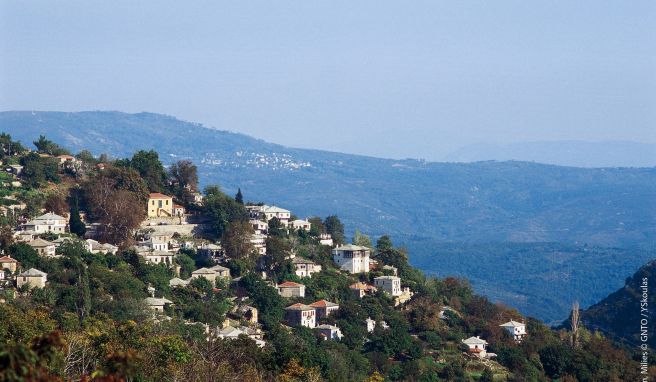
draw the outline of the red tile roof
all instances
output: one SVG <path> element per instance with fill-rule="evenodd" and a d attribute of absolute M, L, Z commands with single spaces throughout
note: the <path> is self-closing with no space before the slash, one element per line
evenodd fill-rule
<path fill-rule="evenodd" d="M 288 310 L 314 310 L 313 308 L 307 305 L 300 303 L 296 303 L 294 304 L 289 306 L 284 309 Z"/>
<path fill-rule="evenodd" d="M 302 284 L 301 284 L 289 281 L 287 281 L 277 285 L 279 286 L 277 287 L 299 287 L 304 285 Z"/>
<path fill-rule="evenodd" d="M 173 197 L 165 195 L 161 193 L 150 193 L 149 196 L 150 199 L 170 199 Z"/>
<path fill-rule="evenodd" d="M 4 257 L 0 257 L 0 262 L 5 263 L 17 263 L 17 260 L 14 259 L 8 256 L 2 256 Z"/>
<path fill-rule="evenodd" d="M 331 306 L 337 306 L 337 304 L 324 300 L 319 300 L 309 305 L 312 307 L 318 308 L 317 307 L 321 308 Z"/>
<path fill-rule="evenodd" d="M 353 284 L 348 287 L 352 289 L 371 290 L 375 290 L 376 289 L 374 286 L 370 285 L 360 282 L 357 282 Z"/>

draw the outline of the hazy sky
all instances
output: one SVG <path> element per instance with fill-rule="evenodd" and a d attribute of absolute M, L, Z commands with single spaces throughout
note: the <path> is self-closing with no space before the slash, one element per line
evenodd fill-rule
<path fill-rule="evenodd" d="M 391 157 L 420 157 L 434 160 L 461 146 L 479 142 L 513 142 L 531 140 L 629 140 L 656 143 L 656 2 L 652 1 L 298 1 L 101 1 L 0 1 L 0 110 L 89 110 L 152 111 L 292 146 L 318 148 Z"/>

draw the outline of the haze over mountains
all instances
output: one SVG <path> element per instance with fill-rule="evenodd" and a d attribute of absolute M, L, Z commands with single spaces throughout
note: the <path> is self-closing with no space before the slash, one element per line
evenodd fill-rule
<path fill-rule="evenodd" d="M 219 184 L 231 194 L 240 186 L 247 200 L 275 203 L 290 209 L 302 217 L 337 213 L 350 231 L 358 229 L 373 236 L 389 233 L 397 241 L 409 246 L 412 261 L 428 272 L 446 275 L 472 276 L 475 286 L 489 295 L 549 322 L 566 318 L 569 301 L 557 301 L 549 292 L 549 286 L 555 283 L 568 290 L 559 300 L 577 297 L 585 308 L 622 285 L 624 279 L 654 255 L 653 247 L 656 242 L 656 168 L 575 168 L 522 162 L 435 163 L 418 160 L 393 160 L 315 150 L 289 148 L 238 134 L 208 128 L 162 115 L 147 113 L 92 112 L 70 113 L 48 112 L 2 112 L 0 116 L 0 129 L 28 144 L 42 134 L 76 152 L 85 149 L 115 157 L 125 157 L 140 149 L 155 149 L 166 164 L 187 157 L 199 166 L 200 179 Z M 615 264 L 611 272 L 589 265 L 594 262 L 595 254 L 603 254 L 605 263 Z M 637 247 L 643 250 L 607 250 L 602 247 Z M 523 243 L 521 250 L 508 249 L 507 242 Z M 512 262 L 522 263 L 515 270 Z M 473 254 L 486 259 L 479 262 Z M 547 243 L 567 243 L 562 246 Z"/>
<path fill-rule="evenodd" d="M 527 161 L 565 166 L 584 167 L 649 167 L 656 166 L 656 144 L 630 141 L 603 141 L 599 142 L 577 141 L 536 141 L 506 144 L 476 144 L 463 147 L 444 157 L 443 160 L 449 162 L 470 162 L 490 160 L 506 161 L 511 160 Z"/>

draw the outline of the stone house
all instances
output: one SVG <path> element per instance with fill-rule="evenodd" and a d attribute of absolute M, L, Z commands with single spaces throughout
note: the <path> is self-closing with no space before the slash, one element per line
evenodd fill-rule
<path fill-rule="evenodd" d="M 24 285 L 28 285 L 32 288 L 42 288 L 46 286 L 47 280 L 47 274 L 41 271 L 34 268 L 28 270 L 19 274 L 16 279 L 18 289 Z"/>
<path fill-rule="evenodd" d="M 305 304 L 298 303 L 289 306 L 285 308 L 285 319 L 288 324 L 292 326 L 305 326 L 310 328 L 314 328 L 316 324 L 316 313 L 315 309 Z"/>
<path fill-rule="evenodd" d="M 277 285 L 276 288 L 281 296 L 288 298 L 293 297 L 305 297 L 305 285 L 289 281 L 287 281 Z"/>

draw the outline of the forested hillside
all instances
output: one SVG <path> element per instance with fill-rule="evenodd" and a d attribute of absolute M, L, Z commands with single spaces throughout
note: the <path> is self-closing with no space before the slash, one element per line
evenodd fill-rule
<path fill-rule="evenodd" d="M 565 319 L 569 302 L 553 302 L 549 292 L 551 283 L 557 281 L 567 292 L 562 297 L 575 297 L 584 304 L 592 303 L 619 287 L 624 278 L 653 256 L 653 246 L 656 241 L 656 168 L 623 168 L 583 169 L 522 162 L 434 163 L 417 160 L 391 160 L 313 150 L 292 149 L 233 133 L 212 129 L 166 116 L 147 113 L 92 112 L 70 113 L 48 112 L 2 112 L 0 116 L 0 130 L 8 131 L 26 144 L 43 134 L 75 152 L 86 148 L 96 155 L 104 153 L 113 158 L 129 157 L 139 149 L 155 149 L 166 166 L 182 158 L 189 158 L 197 165 L 201 184 L 220 183 L 226 192 L 235 193 L 240 187 L 249 201 L 264 200 L 291 208 L 299 217 L 339 215 L 350 235 L 357 229 L 375 236 L 390 234 L 411 251 L 410 261 L 423 269 L 440 275 L 455 274 L 471 277 L 476 290 L 550 322 Z M 495 276 L 506 265 L 505 258 L 510 254 L 519 264 L 519 270 L 501 278 Z M 606 257 L 617 266 L 610 271 L 602 267 L 590 266 L 594 256 Z M 559 261 L 554 249 L 544 250 L 544 242 L 561 243 L 565 246 Z M 473 267 L 466 268 L 465 262 L 451 261 L 451 253 L 461 253 Z M 625 258 L 626 249 L 636 246 L 646 249 Z M 542 264 L 553 264 L 552 273 L 542 271 Z M 471 252 L 483 261 L 472 261 Z M 520 248 L 517 253 L 508 252 L 510 248 Z M 521 292 L 517 285 L 528 285 Z M 506 242 L 528 244 L 515 246 Z"/>
<path fill-rule="evenodd" d="M 73 154 L 44 136 L 34 140 L 34 152 L 5 134 L 0 135 L 0 158 L 6 168 L 1 174 L 0 248 L 3 252 L 0 313 L 0 381 L 273 381 L 280 382 L 361 381 L 480 381 L 607 381 L 638 380 L 640 369 L 634 351 L 619 349 L 604 337 L 583 327 L 574 334 L 566 328 L 556 331 L 510 307 L 500 306 L 474 293 L 466 279 L 429 277 L 409 264 L 410 255 L 387 235 L 373 238 L 358 231 L 351 239 L 338 215 L 299 220 L 279 213 L 286 211 L 261 204 L 244 204 L 246 193 L 226 194 L 219 185 L 209 185 L 199 194 L 196 166 L 190 161 L 177 161 L 166 170 L 155 151 L 138 151 L 130 156 L 113 160 L 83 151 Z M 355 252 L 372 263 L 363 270 L 353 271 L 354 262 L 338 263 L 338 257 L 353 258 Z M 189 224 L 186 220 L 203 221 L 209 228 L 186 235 L 177 232 Z M 521 325 L 527 332 L 519 338 L 501 324 Z M 649 375 L 656 375 L 655 359 L 650 359 Z M 174 216 L 166 212 L 169 206 L 181 212 Z M 169 227 L 176 232 L 170 235 L 157 229 Z"/>
<path fill-rule="evenodd" d="M 417 239 L 409 247 L 429 246 L 434 254 L 430 255 L 416 254 L 412 257 L 413 264 L 429 274 L 443 277 L 447 275 L 466 277 L 473 285 L 476 291 L 485 295 L 494 301 L 501 301 L 529 315 L 540 318 L 548 323 L 558 324 L 568 316 L 572 302 L 579 301 L 582 307 L 587 307 L 595 303 L 623 285 L 625 278 L 646 262 L 656 258 L 654 250 L 636 248 L 626 249 L 559 243 L 442 243 Z"/>
<path fill-rule="evenodd" d="M 587 328 L 603 332 L 607 336 L 632 347 L 636 347 L 643 343 L 640 338 L 641 332 L 635 328 L 640 328 L 641 319 L 647 318 L 647 342 L 651 348 L 656 345 L 656 332 L 652 323 L 656 316 L 653 312 L 656 305 L 656 298 L 651 288 L 656 284 L 656 261 L 651 261 L 639 269 L 635 274 L 627 278 L 624 286 L 597 303 L 581 312 L 581 320 Z M 642 311 L 641 307 L 648 309 Z"/>

